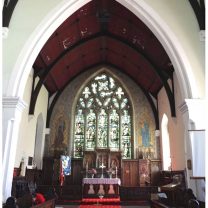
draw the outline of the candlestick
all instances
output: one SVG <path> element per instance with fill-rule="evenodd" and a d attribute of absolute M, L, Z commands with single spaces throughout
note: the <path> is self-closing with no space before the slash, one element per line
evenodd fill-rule
<path fill-rule="evenodd" d="M 117 177 L 117 165 L 116 167 L 116 179 Z"/>
<path fill-rule="evenodd" d="M 88 161 L 86 164 L 86 179 L 88 176 Z"/>
<path fill-rule="evenodd" d="M 102 169 L 102 173 L 101 178 L 103 178 L 104 177 L 103 172 L 103 168 L 105 168 L 105 165 L 104 167 L 103 162 L 101 166 L 100 166 Z"/>

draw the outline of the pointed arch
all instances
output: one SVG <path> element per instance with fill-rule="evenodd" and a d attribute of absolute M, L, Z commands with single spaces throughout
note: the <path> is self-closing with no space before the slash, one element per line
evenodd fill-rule
<path fill-rule="evenodd" d="M 50 36 L 59 25 L 63 23 L 66 18 L 84 5 L 90 1 L 88 0 L 82 0 L 84 1 L 61 2 L 53 11 L 52 10 L 31 35 L 28 39 L 18 57 L 13 69 L 11 78 L 9 81 L 7 92 L 6 94 L 12 96 L 17 96 L 22 97 L 28 76 L 34 62 L 38 54 L 42 47 Z M 198 96 L 197 87 L 195 84 L 194 77 L 192 73 L 186 74 L 186 69 L 191 67 L 183 49 L 174 34 L 167 25 L 164 20 L 160 18 L 158 14 L 145 2 L 141 0 L 139 2 L 135 0 L 131 1 L 123 0 L 116 0 L 121 4 L 130 10 L 148 26 L 161 42 L 171 59 L 175 68 L 177 76 L 179 80 L 181 90 L 184 98 Z M 192 85 L 189 83 L 192 82 Z"/>

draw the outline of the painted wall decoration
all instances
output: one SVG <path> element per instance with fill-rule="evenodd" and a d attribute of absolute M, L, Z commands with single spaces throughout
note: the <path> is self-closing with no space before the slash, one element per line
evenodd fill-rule
<path fill-rule="evenodd" d="M 155 129 L 155 125 L 152 113 L 150 106 L 145 104 L 146 103 L 141 103 L 141 106 L 142 110 L 140 111 L 139 120 L 140 120 L 139 123 L 138 127 L 139 131 L 138 138 L 138 145 L 137 149 L 138 153 L 138 157 L 141 159 L 146 158 L 155 158 L 156 152 L 155 136 L 154 135 Z"/>
<path fill-rule="evenodd" d="M 67 139 L 67 119 L 66 119 L 64 114 L 59 112 L 59 113 L 56 114 L 56 116 L 54 116 L 53 124 L 53 128 L 51 128 L 51 139 L 50 154 L 58 157 L 60 154 L 64 154 L 66 153 L 68 148 Z"/>
<path fill-rule="evenodd" d="M 153 114 L 150 106 L 145 96 L 141 90 L 131 79 L 121 72 L 113 68 L 108 68 L 105 67 L 101 68 L 95 68 L 87 71 L 82 74 L 72 81 L 65 89 L 61 95 L 55 106 L 51 117 L 50 126 L 51 131 L 50 136 L 50 144 L 51 146 L 54 142 L 56 135 L 55 129 L 59 128 L 58 127 L 59 119 L 65 119 L 64 143 L 68 146 L 68 155 L 74 155 L 74 130 L 76 133 L 76 135 L 82 136 L 84 131 L 83 126 L 81 121 L 79 126 L 74 126 L 75 118 L 76 120 L 75 114 L 76 104 L 80 94 L 83 88 L 92 78 L 100 73 L 100 72 L 105 71 L 112 75 L 114 78 L 120 82 L 122 86 L 128 94 L 132 104 L 133 114 L 133 120 L 132 124 L 133 129 L 131 133 L 131 137 L 133 142 L 133 159 L 138 158 L 141 152 L 141 158 L 155 158 L 161 154 L 157 152 L 160 148 L 156 148 L 155 135 L 155 123 Z M 124 136 L 126 132 L 122 132 Z M 85 146 L 83 143 L 83 149 Z M 77 132 L 75 131 L 77 128 Z"/>
<path fill-rule="evenodd" d="M 145 147 L 149 147 L 150 145 L 150 135 L 149 124 L 146 122 L 144 122 L 143 127 L 141 129 L 142 143 L 143 146 Z"/>

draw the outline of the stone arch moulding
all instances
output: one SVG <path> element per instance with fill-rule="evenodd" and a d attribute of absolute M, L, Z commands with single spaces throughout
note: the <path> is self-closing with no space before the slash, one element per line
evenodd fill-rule
<path fill-rule="evenodd" d="M 28 76 L 36 57 L 43 46 L 47 40 L 50 36 L 61 23 L 63 23 L 66 18 L 91 0 L 86 0 L 78 1 L 74 0 L 69 2 L 65 1 L 62 2 L 46 16 L 31 35 L 26 42 L 18 57 L 13 69 L 6 94 L 8 96 L 13 96 L 22 97 Z M 180 88 L 182 92 L 183 98 L 189 98 L 197 96 L 197 87 L 194 85 L 192 72 L 189 78 L 186 73 L 186 69 L 191 67 L 189 62 L 186 56 L 184 51 L 173 33 L 167 25 L 151 7 L 146 3 L 142 0 L 138 1 L 134 0 L 130 1 L 126 0 L 116 0 L 121 4 L 131 11 L 147 25 L 161 42 L 172 61 L 180 84 Z M 192 85 L 188 84 L 192 82 Z"/>

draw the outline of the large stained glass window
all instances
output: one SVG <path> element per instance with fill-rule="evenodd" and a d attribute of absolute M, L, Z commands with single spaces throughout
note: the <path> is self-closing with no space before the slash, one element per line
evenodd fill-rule
<path fill-rule="evenodd" d="M 83 157 L 83 151 L 92 151 L 96 148 L 105 149 L 109 149 L 112 151 L 121 151 L 124 153 L 122 155 L 123 159 L 131 159 L 132 151 L 132 147 L 131 143 L 132 137 L 132 124 L 131 111 L 132 111 L 130 103 L 126 93 L 118 82 L 113 78 L 106 73 L 101 73 L 95 77 L 85 86 L 80 95 L 76 106 L 74 136 L 74 157 L 79 158 Z"/>

